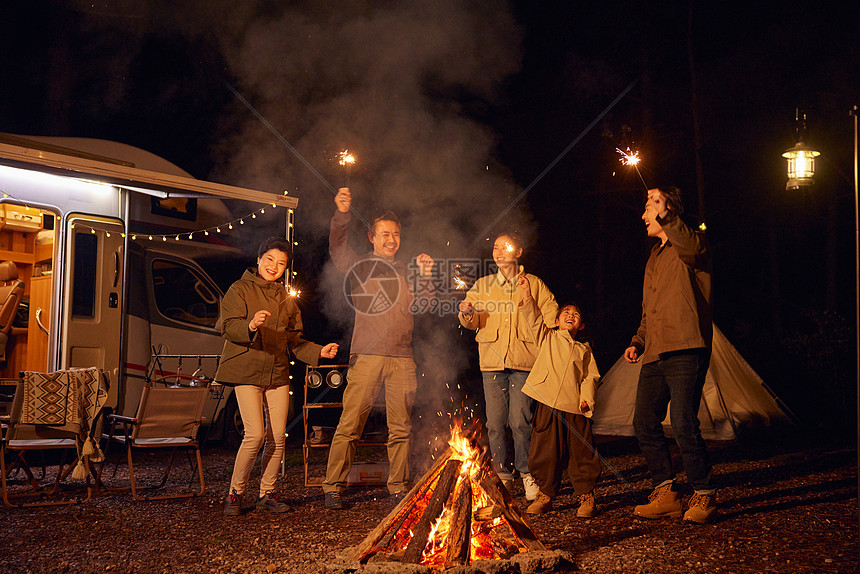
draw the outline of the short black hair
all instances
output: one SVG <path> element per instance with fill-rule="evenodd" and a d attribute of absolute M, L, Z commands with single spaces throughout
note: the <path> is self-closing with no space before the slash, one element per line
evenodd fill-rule
<path fill-rule="evenodd" d="M 667 208 L 676 216 L 680 216 L 684 214 L 684 208 L 681 196 L 681 192 L 679 188 L 674 186 L 670 186 L 666 187 L 661 187 L 657 188 L 664 197 L 666 201 Z"/>
<path fill-rule="evenodd" d="M 581 317 L 583 324 L 584 322 L 584 317 L 581 306 L 577 302 L 572 300 L 569 300 L 559 306 L 556 315 L 556 320 L 558 320 L 562 311 L 567 307 L 571 306 L 575 308 L 579 313 Z"/>
<path fill-rule="evenodd" d="M 290 243 L 283 237 L 275 236 L 271 236 L 261 243 L 258 249 L 258 259 L 262 257 L 268 250 L 276 249 L 285 253 L 290 260 L 291 252 Z"/>
<path fill-rule="evenodd" d="M 383 221 L 390 221 L 395 223 L 399 226 L 401 225 L 399 219 L 395 213 L 391 210 L 387 210 L 382 212 L 379 216 L 374 219 L 372 223 L 372 229 L 375 234 L 376 223 Z"/>

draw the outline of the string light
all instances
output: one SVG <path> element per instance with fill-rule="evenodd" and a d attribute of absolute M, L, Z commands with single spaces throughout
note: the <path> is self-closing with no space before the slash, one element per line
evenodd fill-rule
<path fill-rule="evenodd" d="M 252 212 L 244 216 L 215 226 L 214 230 L 218 235 L 223 233 L 221 227 L 226 225 L 228 230 L 234 230 L 236 224 L 245 225 L 244 218 L 249 217 L 253 219 L 257 219 L 257 212 Z M 95 235 L 100 231 L 104 231 L 105 237 L 110 238 L 112 235 L 110 231 L 82 224 L 79 222 L 70 222 L 69 227 L 73 230 L 89 230 L 90 234 Z M 165 242 L 171 237 L 176 241 L 180 241 L 183 234 L 163 234 L 145 235 L 149 241 L 160 239 Z M 210 228 L 187 232 L 187 240 L 194 240 L 194 233 L 198 233 L 203 232 L 205 236 L 210 236 Z M 17 201 L 21 201 L 7 193 L 0 190 L 0 195 L 4 198 L 11 198 Z M 136 241 L 138 237 L 136 233 L 130 235 L 131 240 Z M 128 235 L 124 232 L 119 232 L 120 237 L 124 239 Z M 258 209 L 260 214 L 265 214 L 265 207 Z M 288 208 L 288 213 L 292 215 L 295 211 L 291 208 Z M 272 202 L 271 207 L 277 209 L 278 205 Z M 288 191 L 284 191 L 284 196 L 288 196 Z M 29 207 L 23 200 L 22 204 Z M 289 227 L 294 227 L 290 221 Z M 298 246 L 298 241 L 293 243 Z"/>

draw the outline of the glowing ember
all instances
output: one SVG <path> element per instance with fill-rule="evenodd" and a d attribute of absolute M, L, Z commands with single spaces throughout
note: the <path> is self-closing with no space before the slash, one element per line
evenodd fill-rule
<path fill-rule="evenodd" d="M 624 165 L 630 165 L 635 166 L 639 164 L 641 160 L 639 156 L 639 152 L 633 152 L 628 148 L 624 151 L 617 147 L 616 150 L 622 156 L 619 161 Z"/>
<path fill-rule="evenodd" d="M 343 150 L 345 151 L 340 152 L 337 157 L 339 158 L 338 163 L 342 166 L 348 166 L 354 164 L 356 160 L 355 156 L 352 154 L 350 154 L 348 150 Z"/>

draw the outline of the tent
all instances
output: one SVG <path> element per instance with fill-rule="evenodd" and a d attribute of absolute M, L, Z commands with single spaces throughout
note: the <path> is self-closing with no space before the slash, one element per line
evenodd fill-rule
<path fill-rule="evenodd" d="M 718 328 L 714 326 L 712 355 L 703 393 L 699 414 L 701 432 L 706 439 L 719 440 L 730 440 L 746 429 L 774 426 L 784 423 L 793 424 L 794 417 L 725 337 Z M 630 364 L 622 356 L 600 380 L 596 393 L 593 433 L 604 435 L 634 436 L 633 419 L 636 392 L 641 363 Z M 668 413 L 663 425 L 668 435 L 672 435 Z"/>

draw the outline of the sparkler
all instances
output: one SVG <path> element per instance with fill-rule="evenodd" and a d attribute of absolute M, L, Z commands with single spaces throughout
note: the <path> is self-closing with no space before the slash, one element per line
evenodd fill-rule
<path fill-rule="evenodd" d="M 349 187 L 349 179 L 351 167 L 355 164 L 356 159 L 353 154 L 349 153 L 348 148 L 337 155 L 339 164 L 344 167 L 346 174 L 347 178 L 347 182 L 346 186 Z"/>
<path fill-rule="evenodd" d="M 616 150 L 622 157 L 618 160 L 624 165 L 629 166 L 633 166 L 647 192 L 648 187 L 638 167 L 638 165 L 641 161 L 638 151 L 634 152 L 628 147 L 625 151 L 617 147 Z"/>

